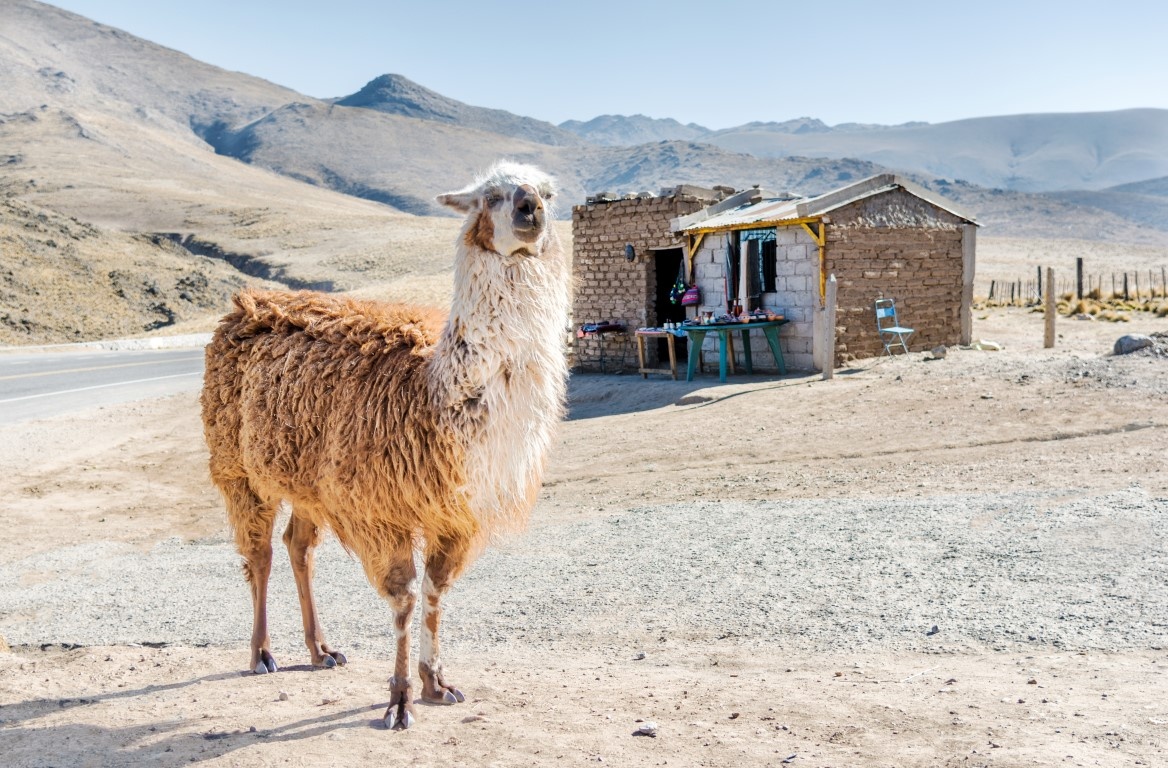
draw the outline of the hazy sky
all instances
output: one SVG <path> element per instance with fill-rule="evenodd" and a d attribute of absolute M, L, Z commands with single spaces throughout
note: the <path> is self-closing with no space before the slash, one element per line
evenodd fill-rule
<path fill-rule="evenodd" d="M 829 124 L 848 122 L 895 124 L 913 120 L 940 122 L 970 117 L 1038 112 L 1099 111 L 1139 107 L 1168 108 L 1168 3 L 1149 0 L 1051 1 L 838 0 L 834 3 L 605 0 L 524 2 L 415 0 L 271 0 L 60 0 L 56 5 L 227 69 L 247 72 L 314 97 L 348 96 L 377 75 L 396 72 L 453 99 L 554 122 L 613 114 L 669 117 L 715 129 L 751 122 L 814 116 Z"/>

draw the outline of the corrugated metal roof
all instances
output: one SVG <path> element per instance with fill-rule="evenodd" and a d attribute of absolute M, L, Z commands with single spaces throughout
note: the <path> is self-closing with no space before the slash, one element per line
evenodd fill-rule
<path fill-rule="evenodd" d="M 675 219 L 672 223 L 674 232 L 687 233 L 702 231 L 731 230 L 749 228 L 755 225 L 776 224 L 821 216 L 839 208 L 865 198 L 900 188 L 966 221 L 977 224 L 973 218 L 955 209 L 950 202 L 894 174 L 881 174 L 815 197 L 797 199 L 766 197 L 719 211 L 712 207 Z"/>

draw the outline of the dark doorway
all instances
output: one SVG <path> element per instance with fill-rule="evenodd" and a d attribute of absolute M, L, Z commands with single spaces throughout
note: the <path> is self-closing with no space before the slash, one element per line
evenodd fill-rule
<path fill-rule="evenodd" d="M 681 271 L 684 255 L 682 247 L 653 251 L 655 271 L 655 285 L 654 318 L 650 318 L 652 325 L 660 327 L 667 322 L 680 323 L 686 319 L 686 308 L 679 303 L 674 303 L 671 299 L 671 292 Z M 656 339 L 657 360 L 668 360 L 667 343 L 665 339 Z M 674 341 L 678 359 L 687 360 L 687 345 L 683 337 Z"/>

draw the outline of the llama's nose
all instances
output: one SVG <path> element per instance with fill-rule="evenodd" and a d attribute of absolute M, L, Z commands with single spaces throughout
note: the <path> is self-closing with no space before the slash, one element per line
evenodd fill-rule
<path fill-rule="evenodd" d="M 522 240 L 530 242 L 538 238 L 543 231 L 545 214 L 542 201 L 534 188 L 525 184 L 518 187 L 513 194 L 512 199 L 514 212 L 512 221 L 514 233 Z"/>
<path fill-rule="evenodd" d="M 537 193 L 535 189 L 529 185 L 524 184 L 519 186 L 516 190 L 513 196 L 513 203 L 516 214 L 521 214 L 525 216 L 533 216 L 542 206 Z"/>

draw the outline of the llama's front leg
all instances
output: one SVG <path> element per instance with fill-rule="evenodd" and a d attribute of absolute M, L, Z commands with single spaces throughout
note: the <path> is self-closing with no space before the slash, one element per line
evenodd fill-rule
<path fill-rule="evenodd" d="M 445 680 L 444 670 L 440 657 L 440 644 L 438 635 L 442 612 L 441 600 L 465 565 L 468 559 L 466 545 L 442 540 L 427 552 L 425 577 L 422 585 L 423 613 L 418 669 L 422 684 L 422 698 L 427 701 L 452 704 L 465 701 L 465 696 L 459 689 Z"/>
<path fill-rule="evenodd" d="M 410 655 L 410 628 L 416 597 L 417 584 L 412 545 L 408 541 L 404 547 L 400 547 L 393 553 L 389 571 L 384 580 L 384 593 L 388 599 L 394 614 L 394 635 L 396 643 L 396 655 L 394 673 L 390 680 L 391 697 L 384 719 L 387 729 L 405 729 L 411 727 L 415 719 L 412 698 L 409 667 Z"/>
<path fill-rule="evenodd" d="M 283 540 L 288 550 L 300 602 L 306 643 L 313 666 L 329 668 L 345 664 L 347 660 L 343 654 L 330 648 L 326 642 L 316 608 L 312 587 L 314 564 L 314 550 L 321 538 L 321 530 L 311 522 L 297 516 L 294 511 L 283 536 Z"/>

